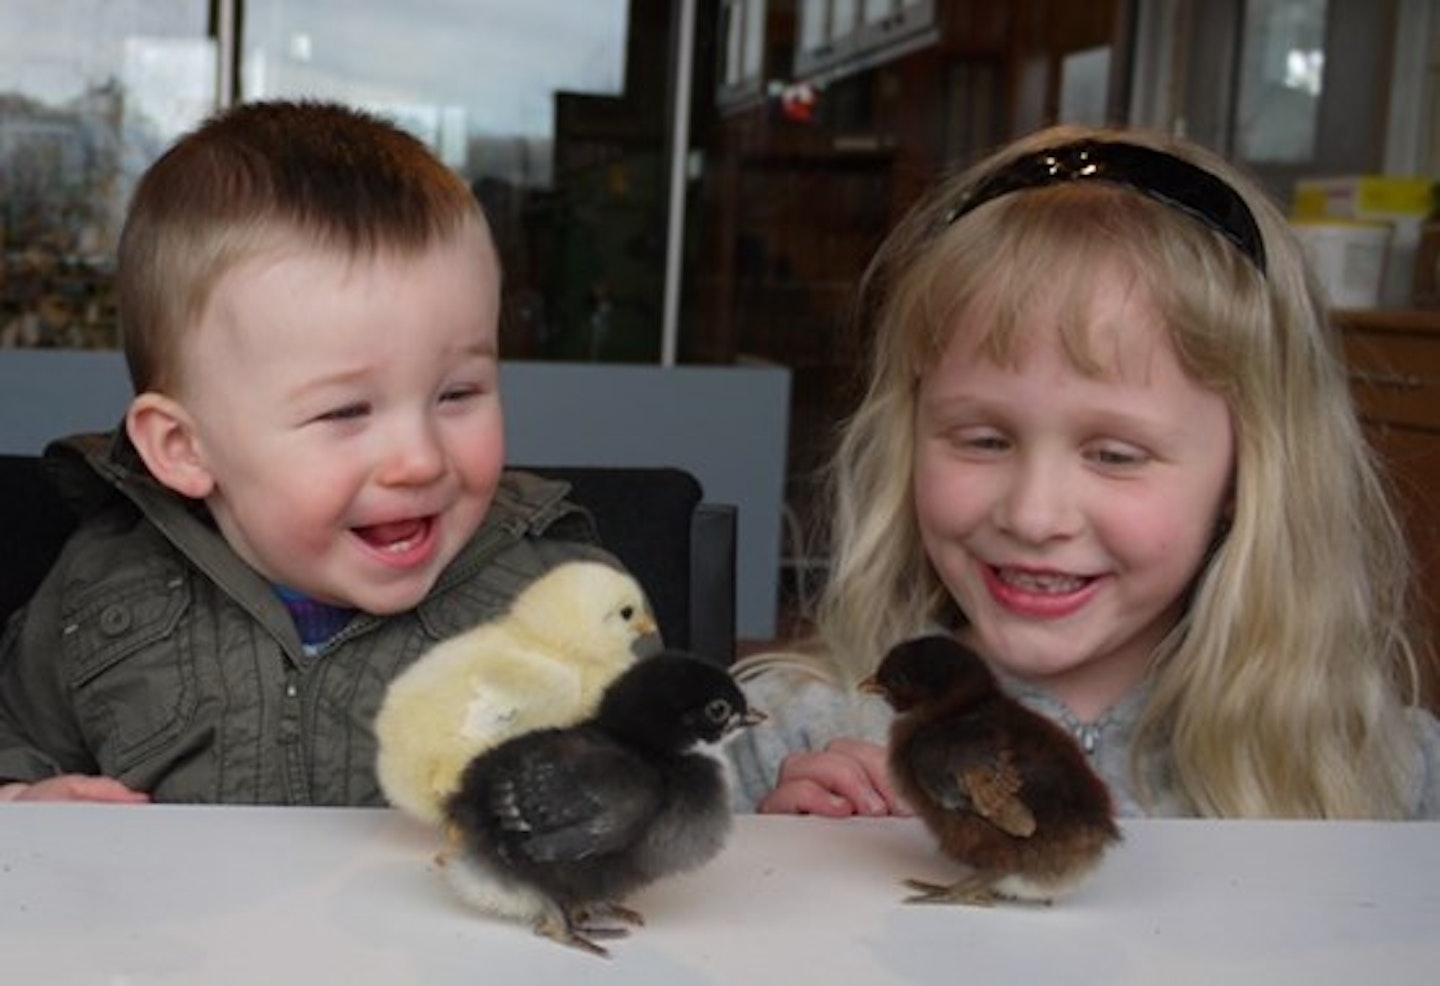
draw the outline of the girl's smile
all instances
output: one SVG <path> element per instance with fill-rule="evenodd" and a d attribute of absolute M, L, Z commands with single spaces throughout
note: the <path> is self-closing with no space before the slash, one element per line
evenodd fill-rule
<path fill-rule="evenodd" d="M 1044 620 L 1062 619 L 1082 608 L 1098 589 L 1100 580 L 1057 571 L 1008 567 L 982 566 L 980 570 L 990 593 L 996 604 L 1022 617 Z"/>

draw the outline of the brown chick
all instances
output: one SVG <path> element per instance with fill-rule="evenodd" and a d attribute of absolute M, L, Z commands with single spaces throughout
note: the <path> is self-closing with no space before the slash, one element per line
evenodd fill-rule
<path fill-rule="evenodd" d="M 893 647 L 861 689 L 883 696 L 898 713 L 891 732 L 890 766 L 898 789 L 936 838 L 942 851 L 973 871 L 950 886 L 909 879 L 905 884 L 917 892 L 908 902 L 990 904 L 1003 899 L 1049 903 L 1077 887 L 1098 864 L 1107 848 L 1121 839 L 1108 787 L 1093 771 L 1075 740 L 1065 730 L 1006 695 L 983 659 L 949 636 L 926 636 Z"/>

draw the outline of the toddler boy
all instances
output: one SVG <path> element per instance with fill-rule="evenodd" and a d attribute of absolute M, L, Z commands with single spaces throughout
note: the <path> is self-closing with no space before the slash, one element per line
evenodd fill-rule
<path fill-rule="evenodd" d="M 384 803 L 374 776 L 373 717 L 389 680 L 429 646 L 501 611 L 519 587 L 561 560 L 598 554 L 587 518 L 563 500 L 564 485 L 506 472 L 496 341 L 502 275 L 482 211 L 466 183 L 405 132 L 366 113 L 319 102 L 248 103 L 212 118 L 165 153 L 144 175 L 132 200 L 117 256 L 117 286 L 127 362 L 136 394 L 115 437 L 67 439 L 48 453 L 84 507 L 84 521 L 23 613 L 10 623 L 0 652 L 0 800 L 27 799 L 365 805 Z"/>

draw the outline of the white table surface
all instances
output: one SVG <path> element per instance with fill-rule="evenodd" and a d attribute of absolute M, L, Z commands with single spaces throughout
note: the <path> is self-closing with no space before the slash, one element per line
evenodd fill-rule
<path fill-rule="evenodd" d="M 955 876 L 916 822 L 740 817 L 727 850 L 702 870 L 654 886 L 632 900 L 648 921 L 602 960 L 464 909 L 431 863 L 436 837 L 390 810 L 128 806 L 0 805 L 0 981 L 9 984 L 513 984 L 885 983 L 1324 984 L 1440 983 L 1440 823 L 1394 824 L 1138 821 L 1125 825 L 1126 840 L 1078 895 L 1054 907 L 969 908 L 902 904 L 899 878 Z"/>

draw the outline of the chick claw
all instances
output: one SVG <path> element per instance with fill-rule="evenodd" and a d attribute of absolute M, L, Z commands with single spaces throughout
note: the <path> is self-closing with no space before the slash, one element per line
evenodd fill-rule
<path fill-rule="evenodd" d="M 583 906 L 574 911 L 574 919 L 577 924 L 592 931 L 607 927 L 603 925 L 598 928 L 594 922 L 601 921 L 618 921 L 637 926 L 643 926 L 645 922 L 641 913 L 615 902 L 607 901 Z"/>
<path fill-rule="evenodd" d="M 597 943 L 595 939 L 622 938 L 629 934 L 628 929 L 609 927 L 588 927 L 566 915 L 547 914 L 536 922 L 534 929 L 536 934 L 550 939 L 560 944 L 575 948 L 603 958 L 607 958 L 611 955 L 608 950 Z"/>
<path fill-rule="evenodd" d="M 563 944 L 602 957 L 609 957 L 609 951 L 597 943 L 596 939 L 618 939 L 628 937 L 629 928 L 615 926 L 612 922 L 617 921 L 639 926 L 644 924 L 643 916 L 639 912 L 614 902 L 597 902 L 570 910 L 558 909 L 547 913 L 536 921 L 534 929 L 537 934 Z"/>
<path fill-rule="evenodd" d="M 943 904 L 957 904 L 973 906 L 989 907 L 1006 898 L 996 891 L 988 878 L 975 873 L 952 884 L 940 884 L 914 879 L 903 880 L 905 886 L 917 892 L 905 898 L 904 903 Z"/>

